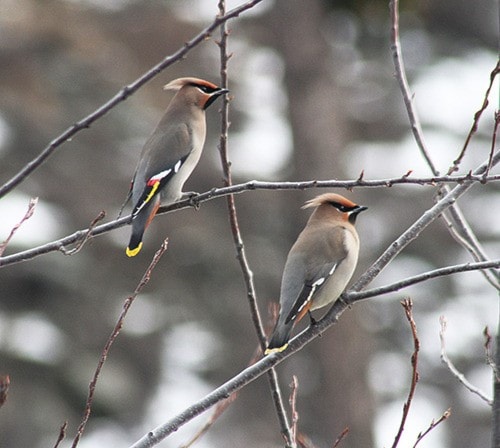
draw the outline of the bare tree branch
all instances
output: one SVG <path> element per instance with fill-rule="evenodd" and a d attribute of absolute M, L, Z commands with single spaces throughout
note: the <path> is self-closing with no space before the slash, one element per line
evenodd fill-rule
<path fill-rule="evenodd" d="M 445 339 L 444 335 L 446 330 L 447 322 L 445 317 L 441 315 L 440 319 L 440 323 L 441 329 L 439 334 L 441 343 L 441 354 L 440 356 L 442 361 L 447 367 L 453 375 L 459 380 L 461 384 L 465 387 L 471 392 L 477 395 L 484 401 L 491 406 L 493 405 L 493 401 L 491 398 L 487 397 L 485 393 L 478 388 L 473 385 L 466 379 L 465 375 L 460 372 L 455 366 L 449 358 L 446 352 L 446 348 Z"/>
<path fill-rule="evenodd" d="M 229 397 L 219 402 L 215 407 L 213 412 L 209 419 L 205 423 L 189 440 L 189 441 L 181 445 L 180 448 L 189 448 L 205 434 L 210 430 L 217 420 L 225 411 L 236 399 L 238 396 L 238 392 L 233 392 Z M 256 350 L 250 361 L 249 365 L 253 364 L 260 358 L 261 354 L 260 345 Z"/>
<path fill-rule="evenodd" d="M 22 225 L 26 221 L 31 218 L 34 212 L 36 205 L 38 201 L 38 198 L 31 198 L 28 205 L 28 209 L 22 219 L 12 228 L 10 233 L 7 238 L 4 242 L 0 243 L 0 257 L 2 256 L 7 246 L 17 231 Z"/>
<path fill-rule="evenodd" d="M 54 448 L 58 448 L 60 444 L 64 439 L 66 436 L 66 434 L 68 423 L 66 420 L 61 427 L 59 433 L 58 438 L 56 441 L 56 445 L 55 443 Z"/>
<path fill-rule="evenodd" d="M 314 188 L 340 188 L 351 189 L 361 187 L 374 188 L 405 184 L 432 185 L 443 182 L 447 182 L 461 185 L 465 183 L 484 183 L 483 175 L 475 175 L 471 173 L 466 175 L 453 177 L 449 176 L 411 179 L 406 176 L 381 180 L 366 180 L 360 179 L 352 181 L 325 180 L 321 181 L 314 180 L 293 182 L 270 182 L 254 180 L 221 188 L 214 188 L 190 198 L 160 208 L 157 215 L 165 214 L 169 212 L 194 206 L 221 197 L 256 190 L 304 190 Z M 83 229 L 60 239 L 11 255 L 0 257 L 0 267 L 6 266 L 28 260 L 53 251 L 61 251 L 62 247 L 72 244 L 83 239 L 89 232 L 89 229 Z M 131 216 L 127 215 L 96 227 L 90 233 L 93 238 L 131 223 Z M 488 176 L 486 181 L 491 182 L 500 180 L 500 175 Z"/>
<path fill-rule="evenodd" d="M 488 260 L 488 257 L 477 238 L 468 224 L 459 206 L 454 206 L 449 208 L 449 218 L 447 214 L 443 214 L 443 217 L 449 229 L 451 234 L 459 244 L 467 250 L 475 261 L 483 261 Z M 490 284 L 495 288 L 500 291 L 500 277 L 498 273 L 494 271 L 485 271 L 481 271 Z"/>
<path fill-rule="evenodd" d="M 450 207 L 454 204 L 456 200 L 470 189 L 474 184 L 470 182 L 466 182 L 455 187 L 441 199 L 432 207 L 427 210 L 424 214 L 387 248 L 384 252 L 356 283 L 352 288 L 356 291 L 363 289 L 367 284 L 371 282 L 376 275 L 412 241 L 418 237 L 424 229 Z M 489 159 L 474 171 L 474 175 L 482 175 L 489 165 Z M 500 150 L 492 159 L 493 166 L 497 164 L 500 160 Z"/>
<path fill-rule="evenodd" d="M 491 161 L 495 152 L 497 137 L 498 129 L 500 125 L 500 111 L 497 110 L 495 113 L 494 126 L 491 142 L 490 157 Z M 484 176 L 488 175 L 492 167 L 490 162 L 488 166 L 487 170 L 485 171 Z M 498 70 L 498 66 L 497 64 L 497 68 Z"/>
<path fill-rule="evenodd" d="M 484 347 L 486 359 L 486 363 L 490 366 L 493 371 L 496 382 L 500 382 L 500 375 L 499 368 L 495 362 L 494 358 L 494 354 L 492 353 L 492 349 L 491 344 L 493 339 L 489 331 L 488 325 L 486 326 L 483 332 L 485 338 Z"/>
<path fill-rule="evenodd" d="M 239 225 L 234 195 L 230 193 L 227 197 L 227 202 L 230 225 L 237 256 L 246 286 L 246 294 L 249 305 L 253 323 L 257 333 L 262 352 L 266 349 L 267 341 L 258 306 L 255 287 L 252 272 L 249 265 L 244 244 Z M 296 448 L 296 443 L 291 431 L 284 405 L 276 371 L 271 368 L 267 373 L 273 401 L 280 426 L 281 432 L 287 448 Z M 226 95 L 223 100 L 223 106 L 221 112 L 221 128 L 219 150 L 224 178 L 224 186 L 232 186 L 231 166 L 229 161 L 228 150 L 229 108 L 229 101 Z M 231 56 L 227 51 L 228 32 L 226 22 L 220 25 L 220 39 L 219 43 L 221 66 L 220 64 L 221 87 L 228 88 L 227 64 Z M 224 16 L 226 7 L 225 0 L 219 0 L 219 15 Z"/>
<path fill-rule="evenodd" d="M 236 7 L 223 16 L 217 16 L 211 24 L 204 29 L 197 35 L 187 42 L 178 50 L 174 53 L 166 57 L 159 63 L 153 67 L 140 77 L 130 84 L 122 88 L 117 94 L 96 110 L 84 118 L 74 124 L 53 140 L 50 143 L 44 150 L 13 177 L 0 187 L 0 198 L 13 189 L 23 181 L 49 158 L 57 148 L 67 141 L 80 131 L 88 128 L 97 120 L 105 115 L 116 106 L 124 101 L 141 87 L 159 74 L 168 67 L 183 59 L 189 51 L 204 41 L 222 24 L 233 18 L 237 17 L 242 13 L 252 8 L 263 0 L 251 0 Z"/>
<path fill-rule="evenodd" d="M 90 224 L 88 229 L 86 233 L 81 240 L 77 242 L 77 244 L 74 248 L 70 249 L 66 249 L 63 245 L 59 250 L 65 255 L 71 256 L 77 253 L 82 249 L 86 242 L 90 239 L 92 234 L 92 230 L 96 227 L 99 222 L 103 220 L 106 214 L 104 211 L 101 211 L 96 217 Z"/>
<path fill-rule="evenodd" d="M 341 442 L 345 439 L 349 432 L 349 427 L 345 427 L 339 436 L 336 440 L 332 448 L 337 448 L 339 447 Z"/>
<path fill-rule="evenodd" d="M 431 170 L 434 176 L 438 176 L 439 172 L 434 164 L 428 150 L 418 115 L 415 108 L 413 98 L 406 75 L 401 49 L 399 34 L 399 9 L 398 0 L 390 0 L 389 5 L 392 25 L 391 30 L 391 48 L 395 69 L 395 77 L 399 84 L 403 97 L 413 134 L 421 153 Z"/>
<path fill-rule="evenodd" d="M 457 158 L 454 161 L 452 166 L 448 169 L 448 175 L 458 170 L 460 164 L 462 160 L 465 155 L 466 150 L 473 136 L 476 132 L 478 128 L 479 121 L 483 112 L 485 111 L 489 104 L 488 98 L 494 83 L 495 78 L 500 72 L 500 61 L 497 61 L 497 65 L 493 70 L 490 75 L 490 82 L 483 100 L 483 102 L 480 108 L 474 115 L 474 119 L 470 130 L 467 136 L 461 151 Z M 496 133 L 496 129 L 498 125 L 498 119 L 496 119 L 495 130 L 493 134 L 495 137 Z M 493 142 L 496 140 L 493 138 Z M 488 169 L 486 173 L 490 170 Z M 492 151 L 493 154 L 493 148 Z"/>
<path fill-rule="evenodd" d="M 497 448 L 500 444 L 500 380 L 497 373 L 500 365 L 500 317 L 497 326 L 497 332 L 495 341 L 496 345 L 494 364 L 496 368 L 495 373 L 496 373 L 493 377 L 493 392 L 492 423 L 492 435 L 491 444 L 492 448 Z"/>
<path fill-rule="evenodd" d="M 401 49 L 399 34 L 399 12 L 398 0 L 390 0 L 390 12 L 392 25 L 391 32 L 391 46 L 396 78 L 400 86 L 413 134 L 422 155 L 434 175 L 438 176 L 439 172 L 433 162 L 426 145 L 423 133 L 407 79 Z M 460 209 L 456 204 L 449 209 L 450 217 L 444 212 L 443 217 L 452 235 L 473 257 L 477 261 L 487 261 L 488 257 L 464 217 Z M 464 145 L 462 153 L 464 153 L 477 126 L 481 115 L 488 103 L 488 99 L 494 79 L 499 74 L 499 62 L 490 75 L 490 84 L 484 96 L 483 107 L 475 116 L 473 125 Z M 486 280 L 496 288 L 500 290 L 500 275 L 483 271 Z M 440 194 L 444 195 L 450 191 L 448 186 L 442 185 Z M 489 162 L 483 174 L 485 176 L 493 166 Z M 490 155 L 490 162 L 493 158 L 493 151 Z M 458 163 L 463 155 L 457 159 Z M 449 174 L 456 170 L 452 169 Z"/>
<path fill-rule="evenodd" d="M 2 407 L 5 403 L 7 399 L 9 387 L 10 387 L 10 376 L 8 375 L 1 375 L 0 378 L 0 407 Z"/>
<path fill-rule="evenodd" d="M 393 443 L 392 448 L 396 448 L 399 443 L 401 435 L 402 435 L 409 411 L 419 378 L 419 374 L 417 369 L 418 365 L 418 355 L 420 347 L 420 343 L 418 337 L 416 324 L 413 317 L 412 310 L 413 305 L 411 299 L 404 299 L 401 303 L 405 311 L 405 315 L 410 325 L 412 335 L 414 343 L 414 351 L 411 357 L 412 373 L 410 387 L 407 399 L 403 407 L 403 412 L 399 428 Z"/>
<path fill-rule="evenodd" d="M 355 301 L 358 293 L 364 299 L 378 295 L 379 287 L 375 289 L 361 293 L 352 290 L 343 294 L 343 300 L 338 300 L 323 318 L 291 340 L 287 349 L 283 352 L 270 354 L 244 370 L 213 391 L 202 399 L 192 405 L 176 416 L 157 428 L 151 431 L 134 444 L 131 448 L 148 448 L 154 446 L 174 432 L 186 423 L 227 397 L 232 393 L 242 388 L 259 377 L 264 373 L 301 349 L 337 322 L 339 317 L 348 307 L 347 302 L 351 303 Z M 460 265 L 463 270 L 467 270 L 474 265 Z M 463 272 L 458 268 L 452 272 Z M 500 264 L 497 260 L 497 266 Z"/>
<path fill-rule="evenodd" d="M 86 403 L 84 414 L 72 444 L 72 448 L 76 448 L 83 433 L 90 417 L 95 389 L 103 366 L 109 354 L 111 347 L 118 336 L 123 326 L 125 318 L 133 302 L 137 296 L 149 282 L 152 272 L 167 249 L 168 244 L 168 240 L 166 239 L 155 254 L 151 262 L 134 292 L 134 293 L 125 300 L 122 311 L 113 330 L 106 343 L 103 349 L 97 366 L 92 379 L 89 385 L 89 391 Z"/>
<path fill-rule="evenodd" d="M 447 276 L 451 274 L 470 271 L 488 269 L 500 269 L 500 259 L 491 261 L 472 263 L 466 263 L 444 267 L 406 278 L 400 281 L 387 285 L 365 291 L 353 292 L 346 292 L 344 295 L 344 300 L 348 303 L 352 303 L 371 297 L 391 293 L 424 281 L 443 276 Z"/>
<path fill-rule="evenodd" d="M 297 401 L 298 381 L 296 375 L 292 375 L 292 381 L 290 384 L 291 392 L 290 396 L 289 401 L 291 408 L 292 421 L 291 434 L 292 440 L 296 445 L 297 440 L 299 415 L 297 410 L 296 399 Z"/>
<path fill-rule="evenodd" d="M 413 447 L 414 448 L 418 445 L 420 441 L 436 427 L 451 416 L 451 410 L 450 408 L 445 411 L 437 421 L 432 420 L 430 425 L 429 426 L 423 433 L 419 433 L 417 437 L 417 439 Z"/>

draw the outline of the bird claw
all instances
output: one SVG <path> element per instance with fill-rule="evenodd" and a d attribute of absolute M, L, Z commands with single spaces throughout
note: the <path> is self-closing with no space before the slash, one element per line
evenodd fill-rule
<path fill-rule="evenodd" d="M 182 195 L 181 200 L 189 200 L 189 204 L 194 208 L 199 211 L 200 205 L 200 204 L 197 198 L 200 194 L 196 192 L 184 192 Z"/>
<path fill-rule="evenodd" d="M 310 321 L 310 326 L 312 327 L 316 325 L 317 324 L 317 320 L 315 319 L 310 311 L 308 311 L 308 313 Z"/>

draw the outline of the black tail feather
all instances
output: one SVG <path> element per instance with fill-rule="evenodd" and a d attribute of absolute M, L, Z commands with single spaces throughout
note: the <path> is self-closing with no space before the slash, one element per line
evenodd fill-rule
<path fill-rule="evenodd" d="M 269 341 L 267 349 L 265 353 L 268 354 L 274 352 L 281 352 L 287 348 L 293 326 L 293 322 L 291 322 L 284 324 L 278 321 Z"/>

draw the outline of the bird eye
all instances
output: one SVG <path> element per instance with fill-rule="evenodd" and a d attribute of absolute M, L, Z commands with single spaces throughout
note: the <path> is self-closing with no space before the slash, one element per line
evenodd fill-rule
<path fill-rule="evenodd" d="M 331 205 L 343 213 L 348 212 L 352 210 L 352 207 L 349 207 L 338 202 L 332 201 L 330 201 L 330 205 Z"/>
<path fill-rule="evenodd" d="M 204 93 L 209 94 L 210 94 L 219 89 L 215 88 L 206 85 L 196 84 L 195 87 L 196 87 Z"/>

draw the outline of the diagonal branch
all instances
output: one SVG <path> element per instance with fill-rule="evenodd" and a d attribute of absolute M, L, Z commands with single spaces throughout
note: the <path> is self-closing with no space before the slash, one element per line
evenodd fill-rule
<path fill-rule="evenodd" d="M 12 178 L 0 187 L 0 198 L 13 189 L 22 182 L 48 159 L 53 154 L 56 149 L 82 130 L 91 127 L 89 126 L 102 117 L 119 104 L 124 101 L 141 87 L 159 74 L 168 67 L 183 59 L 189 51 L 204 41 L 222 24 L 228 20 L 237 17 L 242 13 L 258 4 L 263 0 L 251 0 L 236 7 L 222 16 L 217 16 L 211 24 L 204 29 L 197 35 L 187 42 L 178 50 L 174 53 L 166 57 L 159 63 L 153 67 L 140 77 L 130 84 L 122 88 L 117 94 L 96 110 L 87 116 L 75 123 L 54 139 L 49 144 L 41 153 L 26 165 Z"/>
<path fill-rule="evenodd" d="M 6 240 L 0 243 L 0 257 L 2 256 L 7 246 L 17 231 L 23 224 L 26 221 L 32 217 L 36 206 L 38 202 L 38 197 L 34 198 L 31 198 L 29 202 L 27 211 L 23 217 L 11 230 Z"/>
<path fill-rule="evenodd" d="M 440 417 L 437 421 L 433 420 L 431 422 L 429 426 L 425 431 L 418 434 L 417 439 L 413 447 L 414 448 L 422 441 L 424 437 L 428 434 L 435 428 L 451 416 L 451 408 L 448 408 Z"/>
<path fill-rule="evenodd" d="M 464 374 L 459 371 L 449 358 L 446 351 L 445 334 L 447 323 L 445 316 L 441 316 L 439 320 L 441 329 L 439 334 L 440 338 L 441 348 L 441 352 L 440 356 L 442 361 L 447 367 L 450 371 L 459 381 L 463 386 L 471 392 L 477 395 L 490 406 L 494 405 L 493 404 L 493 400 L 485 395 L 486 394 L 467 380 Z"/>
<path fill-rule="evenodd" d="M 58 448 L 60 444 L 64 439 L 66 436 L 66 434 L 68 423 L 66 420 L 61 427 L 59 433 L 56 443 L 53 448 Z"/>
<path fill-rule="evenodd" d="M 89 385 L 89 390 L 84 413 L 71 447 L 76 448 L 82 436 L 91 414 L 92 407 L 95 390 L 102 369 L 107 358 L 112 345 L 118 336 L 123 326 L 125 318 L 133 302 L 138 295 L 149 282 L 152 272 L 167 249 L 168 244 L 168 240 L 166 239 L 155 254 L 150 264 L 132 295 L 127 298 L 125 302 L 121 313 L 111 334 L 106 342 L 92 379 Z"/>
<path fill-rule="evenodd" d="M 422 155 L 434 175 L 438 176 L 439 172 L 434 164 L 427 148 L 421 126 L 407 79 L 401 49 L 399 34 L 399 21 L 398 0 L 391 0 L 389 5 L 392 25 L 391 32 L 391 47 L 396 77 L 401 90 L 414 137 Z M 453 237 L 468 251 L 476 261 L 484 261 L 488 259 L 482 247 L 464 217 L 458 205 L 453 205 L 449 210 L 451 217 L 443 213 L 443 218 L 447 224 Z M 496 289 L 500 289 L 500 277 L 497 273 L 484 271 L 483 275 Z M 462 153 L 464 153 L 476 128 L 483 109 L 475 114 L 473 125 L 464 145 Z M 493 81 L 500 71 L 500 66 L 498 62 L 490 77 L 490 84 L 485 94 L 483 105 L 487 104 Z M 444 185 L 440 189 L 440 194 L 447 194 L 450 190 L 448 186 Z M 484 174 L 488 173 L 492 165 L 488 164 Z"/>
<path fill-rule="evenodd" d="M 385 251 L 382 255 L 360 278 L 352 288 L 352 292 L 344 293 L 342 297 L 345 300 L 337 300 L 324 317 L 291 340 L 287 349 L 283 352 L 270 354 L 238 374 L 197 402 L 187 408 L 182 412 L 163 424 L 149 432 L 134 444 L 131 448 L 150 448 L 163 440 L 186 423 L 207 410 L 236 391 L 244 387 L 287 358 L 301 349 L 337 322 L 341 314 L 348 308 L 351 295 L 367 286 L 390 261 L 414 239 L 434 220 L 458 198 L 468 190 L 473 183 L 468 182 L 457 186 L 447 195 L 426 212 Z M 487 167 L 488 161 L 475 170 L 475 174 L 481 175 Z M 493 160 L 494 165 L 500 160 L 500 153 Z"/>
<path fill-rule="evenodd" d="M 374 279 L 386 265 L 402 251 L 407 245 L 418 237 L 425 228 L 456 202 L 457 199 L 468 191 L 474 184 L 471 182 L 464 182 L 451 190 L 432 207 L 429 209 L 397 239 L 384 252 L 372 265 L 355 284 L 352 289 L 358 291 L 362 289 Z M 475 175 L 482 175 L 489 165 L 489 160 L 488 160 L 474 171 Z M 496 165 L 500 160 L 500 151 L 492 158 L 492 166 Z"/>
<path fill-rule="evenodd" d="M 245 369 L 217 388 L 200 400 L 187 408 L 165 423 L 150 431 L 129 448 L 151 448 L 159 443 L 182 426 L 232 394 L 254 381 L 266 372 L 301 349 L 337 322 L 340 315 L 347 309 L 348 305 L 342 300 L 338 300 L 324 318 L 298 335 L 290 341 L 287 350 L 279 353 L 274 353 L 263 358 L 251 366 Z M 343 298 L 355 297 L 357 293 L 351 291 L 343 294 Z M 371 294 L 362 298 L 375 297 L 378 293 L 375 288 Z"/>
<path fill-rule="evenodd" d="M 460 164 L 462 160 L 465 155 L 466 150 L 474 134 L 476 133 L 481 116 L 488 106 L 489 102 L 488 98 L 494 83 L 495 78 L 500 72 L 500 61 L 498 61 L 495 67 L 490 75 L 490 82 L 487 89 L 484 97 L 483 102 L 480 108 L 474 115 L 473 123 L 464 143 L 461 151 L 458 157 L 453 161 L 453 165 L 448 169 L 448 175 L 458 170 Z M 499 122 L 495 119 L 496 123 Z"/>

